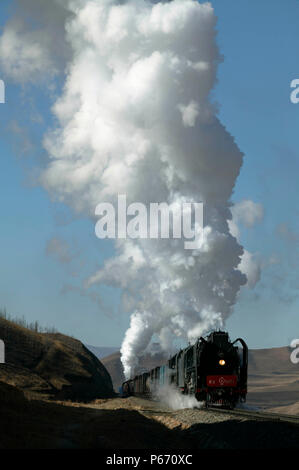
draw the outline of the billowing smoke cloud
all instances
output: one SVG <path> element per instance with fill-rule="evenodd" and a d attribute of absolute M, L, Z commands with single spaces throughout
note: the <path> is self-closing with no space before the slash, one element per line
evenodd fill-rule
<path fill-rule="evenodd" d="M 232 214 L 232 220 L 229 221 L 229 227 L 232 234 L 238 239 L 240 238 L 240 234 L 238 225 L 240 223 L 244 225 L 245 227 L 250 228 L 263 219 L 264 213 L 263 206 L 250 200 L 243 200 L 233 206 L 231 210 Z"/>
<path fill-rule="evenodd" d="M 215 82 L 219 56 L 215 40 L 215 16 L 211 4 L 189 0 L 176 0 L 160 3 L 141 0 L 118 1 L 106 0 L 74 1 L 64 3 L 65 38 L 67 63 L 64 90 L 52 109 L 58 124 L 45 138 L 44 145 L 50 157 L 49 165 L 41 177 L 42 184 L 54 195 L 77 210 L 93 216 L 97 203 L 109 201 L 116 203 L 118 194 L 126 194 L 128 202 L 165 202 L 172 204 L 183 201 L 204 202 L 204 240 L 197 251 L 184 250 L 184 240 L 116 240 L 116 255 L 88 280 L 87 285 L 102 283 L 123 288 L 125 306 L 131 313 L 131 322 L 121 348 L 125 376 L 130 376 L 140 356 L 149 350 L 152 338 L 159 339 L 162 350 L 169 350 L 175 337 L 191 341 L 211 328 L 222 327 L 235 304 L 240 287 L 246 283 L 246 276 L 238 269 L 244 249 L 229 231 L 228 222 L 231 218 L 230 200 L 242 162 L 242 155 L 234 140 L 217 118 L 217 110 L 209 98 Z M 51 63 L 52 53 L 36 50 L 35 58 L 44 57 L 43 67 Z M 19 62 L 24 68 L 28 62 L 21 61 L 19 56 Z M 62 3 L 57 1 L 58 12 Z M 27 36 L 29 42 L 35 38 Z"/>
<path fill-rule="evenodd" d="M 228 221 L 230 232 L 240 243 L 240 232 L 239 225 L 241 224 L 247 228 L 251 228 L 256 224 L 262 221 L 264 214 L 263 206 L 250 200 L 244 200 L 235 204 L 231 209 L 232 215 L 232 219 Z M 238 266 L 239 270 L 247 276 L 247 286 L 253 289 L 260 279 L 261 273 L 261 265 L 262 263 L 258 256 L 244 249 L 240 264 Z"/>
<path fill-rule="evenodd" d="M 71 51 L 66 41 L 64 28 L 67 18 L 71 16 L 72 12 L 67 8 L 68 2 L 63 0 L 53 0 L 50 2 L 47 0 L 15 0 L 14 3 L 15 14 L 5 25 L 0 41 L 0 64 L 1 68 L 11 79 L 22 84 L 27 82 L 36 83 L 43 81 L 47 81 L 57 75 L 59 70 L 63 70 L 65 62 L 70 55 Z"/>

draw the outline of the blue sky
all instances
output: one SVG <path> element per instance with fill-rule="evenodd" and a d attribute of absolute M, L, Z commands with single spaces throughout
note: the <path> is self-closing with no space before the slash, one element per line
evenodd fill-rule
<path fill-rule="evenodd" d="M 252 293 L 243 294 L 228 325 L 232 332 L 242 331 L 249 336 L 249 344 L 256 347 L 286 344 L 299 330 L 298 300 L 296 292 L 297 266 L 290 266 L 290 261 L 298 258 L 298 246 L 277 235 L 277 227 L 284 222 L 291 231 L 298 232 L 298 141 L 299 107 L 291 103 L 289 97 L 291 79 L 299 77 L 298 62 L 294 53 L 299 47 L 298 23 L 299 1 L 282 2 L 277 0 L 272 2 L 242 1 L 213 1 L 218 20 L 218 42 L 225 59 L 218 72 L 219 83 L 215 91 L 215 97 L 220 104 L 220 118 L 233 135 L 245 155 L 243 168 L 238 179 L 233 200 L 250 199 L 263 204 L 265 211 L 264 221 L 256 228 L 242 232 L 242 241 L 247 249 L 265 256 L 275 253 L 280 261 L 274 266 L 263 271 L 261 280 Z"/>
<path fill-rule="evenodd" d="M 299 302 L 298 247 L 299 233 L 298 182 L 299 166 L 298 143 L 299 106 L 290 102 L 290 81 L 299 77 L 298 51 L 299 47 L 299 2 L 295 0 L 279 1 L 214 0 L 213 4 L 218 20 L 218 44 L 224 59 L 219 68 L 217 85 L 212 98 L 219 103 L 220 119 L 234 137 L 245 157 L 232 200 L 250 199 L 263 205 L 265 212 L 265 218 L 258 226 L 241 231 L 241 241 L 248 250 L 258 254 L 263 263 L 275 256 L 276 263 L 264 267 L 260 283 L 252 290 L 243 290 L 234 312 L 227 324 L 231 337 L 244 336 L 252 348 L 282 346 L 299 336 Z M 41 145 L 42 135 L 51 122 L 49 107 L 52 99 L 37 88 L 31 103 L 26 92 L 6 81 L 6 104 L 0 104 L 0 147 L 1 163 L 0 184 L 1 190 L 0 305 L 13 315 L 25 316 L 28 321 L 39 320 L 42 325 L 54 325 L 62 332 L 73 335 L 87 343 L 102 346 L 119 346 L 129 322 L 129 316 L 119 310 L 120 292 L 109 288 L 94 289 L 92 298 L 82 294 L 82 283 L 114 250 L 111 242 L 101 242 L 95 238 L 93 222 L 75 217 L 65 206 L 51 201 L 48 194 L 34 183 L 34 168 L 41 164 L 43 151 Z M 69 262 L 62 263 L 47 253 L 47 243 L 57 237 L 70 245 Z M 10 1 L 3 0 L 0 7 L 1 24 L 7 19 Z M 105 306 L 98 302 L 99 292 L 104 300 Z M 42 115 L 43 121 L 33 118 Z"/>

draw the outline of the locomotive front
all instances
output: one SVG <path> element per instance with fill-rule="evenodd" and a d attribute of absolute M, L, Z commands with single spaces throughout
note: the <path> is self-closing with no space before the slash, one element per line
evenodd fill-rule
<path fill-rule="evenodd" d="M 196 398 L 200 401 L 204 401 L 207 405 L 212 404 L 217 404 L 227 406 L 234 407 L 238 401 L 242 402 L 246 401 L 247 385 L 248 348 L 243 339 L 239 338 L 232 343 L 229 338 L 228 333 L 219 331 L 215 331 L 209 335 L 206 339 L 202 338 L 197 342 L 197 379 Z M 243 348 L 234 345 L 239 342 Z"/>

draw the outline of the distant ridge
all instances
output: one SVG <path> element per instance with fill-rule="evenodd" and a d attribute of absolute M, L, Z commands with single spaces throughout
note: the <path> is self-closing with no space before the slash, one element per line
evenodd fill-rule
<path fill-rule="evenodd" d="M 103 364 L 109 372 L 113 382 L 114 388 L 116 392 L 123 382 L 124 381 L 124 377 L 122 364 L 120 358 L 120 351 L 118 351 L 102 359 Z M 163 364 L 167 362 L 168 357 L 161 354 L 150 355 L 150 354 L 145 355 L 141 360 L 139 370 L 141 372 L 144 370 L 149 370 L 155 367 Z"/>
<path fill-rule="evenodd" d="M 117 351 L 121 348 L 117 347 L 102 347 L 94 346 L 86 344 L 85 346 L 99 359 L 110 355 Z"/>

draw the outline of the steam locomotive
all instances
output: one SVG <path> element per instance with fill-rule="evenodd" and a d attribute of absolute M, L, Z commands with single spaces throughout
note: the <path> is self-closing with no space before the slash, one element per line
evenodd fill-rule
<path fill-rule="evenodd" d="M 155 394 L 158 388 L 167 385 L 171 385 L 178 389 L 183 394 L 195 396 L 198 401 L 204 402 L 206 406 L 217 405 L 224 407 L 234 408 L 238 402 L 246 402 L 247 389 L 248 348 L 244 340 L 240 338 L 231 343 L 228 333 L 223 331 L 213 331 L 208 336 L 199 338 L 194 345 L 190 345 L 169 359 L 167 364 L 155 368 L 123 383 L 122 388 L 123 395 L 151 396 Z"/>

